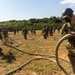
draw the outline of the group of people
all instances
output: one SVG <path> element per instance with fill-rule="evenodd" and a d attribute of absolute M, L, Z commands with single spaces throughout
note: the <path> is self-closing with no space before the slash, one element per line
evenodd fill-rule
<path fill-rule="evenodd" d="M 44 39 L 47 39 L 50 35 L 50 37 L 53 36 L 53 35 L 57 29 L 58 32 L 60 32 L 61 26 L 58 26 L 57 28 L 53 26 L 43 26 L 41 30 L 41 37 L 42 35 Z M 36 36 L 36 28 L 32 27 L 33 28 L 29 29 L 28 28 L 24 26 L 22 29 L 22 33 L 25 39 L 27 39 L 27 35 L 31 36 L 29 37 Z M 30 32 L 30 33 L 29 34 L 29 32 Z"/>
<path fill-rule="evenodd" d="M 31 38 L 34 34 L 36 37 L 36 29 L 32 27 L 31 29 L 26 28 L 28 27 L 23 27 L 22 32 L 22 33 L 24 37 L 24 39 L 27 39 L 27 35 L 29 35 Z M 30 35 L 29 33 L 30 30 Z"/>
<path fill-rule="evenodd" d="M 58 27 L 52 26 L 44 26 L 42 29 L 42 34 L 45 40 L 46 39 L 50 36 L 50 37 L 53 36 L 53 35 L 57 29 L 58 32 L 60 32 L 61 26 L 56 26 Z"/>
<path fill-rule="evenodd" d="M 62 27 L 62 30 L 61 35 L 63 36 L 67 34 L 71 34 L 75 35 L 75 15 L 73 13 L 74 11 L 70 8 L 66 8 L 62 13 L 62 19 L 66 21 L 65 22 Z M 75 37 L 70 37 L 69 39 L 68 37 L 68 42 L 66 46 L 66 47 L 68 51 L 68 56 L 72 64 L 74 73 L 75 73 Z M 48 35 L 49 37 L 48 33 L 51 35 L 49 36 L 53 36 L 53 30 L 56 30 L 52 27 L 47 27 L 45 25 L 42 29 L 42 32 L 44 39 L 47 39 Z M 0 28 L 0 38 L 2 41 L 4 37 L 5 40 L 7 36 L 8 38 L 8 32 L 6 28 L 1 29 L 3 30 L 2 32 Z M 23 34 L 25 39 L 27 39 L 28 30 L 25 26 L 22 30 L 22 34 Z M 34 28 L 32 29 L 31 30 L 31 34 L 34 35 L 32 34 L 36 35 L 36 29 Z M 15 31 L 16 31 L 14 28 L 14 34 L 16 34 Z M 59 31 L 59 30 L 58 29 L 58 31 Z M 3 35 L 2 36 L 2 34 L 3 34 Z"/>

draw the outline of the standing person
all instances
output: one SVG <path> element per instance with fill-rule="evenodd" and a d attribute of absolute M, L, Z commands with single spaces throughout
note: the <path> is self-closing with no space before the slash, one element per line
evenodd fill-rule
<path fill-rule="evenodd" d="M 31 34 L 36 36 L 36 28 L 34 27 L 32 27 L 31 32 Z"/>
<path fill-rule="evenodd" d="M 3 44 L 2 32 L 2 28 L 0 26 L 0 39 L 2 42 Z M 2 53 L 2 48 L 0 46 L 0 56 Z"/>
<path fill-rule="evenodd" d="M 14 30 L 14 35 L 16 35 L 17 29 L 15 26 L 13 30 Z"/>
<path fill-rule="evenodd" d="M 48 30 L 47 26 L 45 26 L 42 28 L 42 32 L 44 39 L 47 39 L 48 35 Z"/>
<path fill-rule="evenodd" d="M 28 30 L 25 26 L 22 33 L 23 33 L 25 39 L 27 39 Z"/>
<path fill-rule="evenodd" d="M 0 40 L 2 41 L 3 40 L 2 35 L 2 28 L 0 26 Z"/>
<path fill-rule="evenodd" d="M 66 22 L 62 28 L 62 34 L 63 36 L 65 32 L 65 34 L 72 33 L 70 34 L 75 34 L 74 30 L 73 32 L 74 29 L 73 29 L 75 26 L 75 18 L 73 14 L 74 11 L 70 8 L 67 8 L 63 11 L 62 16 L 62 17 L 65 21 Z M 72 65 L 73 71 L 75 74 L 75 37 L 70 37 L 68 40 L 67 46 L 66 47 L 68 51 L 68 56 L 70 60 Z"/>
<path fill-rule="evenodd" d="M 5 45 L 5 42 L 8 42 L 8 29 L 4 27 L 3 30 L 3 37 L 4 41 L 3 39 Z"/>
<path fill-rule="evenodd" d="M 49 30 L 50 36 L 53 36 L 53 27 L 51 26 L 50 25 Z"/>

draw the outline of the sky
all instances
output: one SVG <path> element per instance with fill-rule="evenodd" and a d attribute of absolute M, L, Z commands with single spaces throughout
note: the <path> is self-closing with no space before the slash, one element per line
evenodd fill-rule
<path fill-rule="evenodd" d="M 40 19 L 43 18 L 49 18 L 53 16 L 60 17 L 61 17 L 62 13 L 62 11 L 66 8 L 72 8 L 75 12 L 75 0 L 0 0 L 0 21 L 4 21 L 15 20 L 28 20 L 32 18 Z"/>

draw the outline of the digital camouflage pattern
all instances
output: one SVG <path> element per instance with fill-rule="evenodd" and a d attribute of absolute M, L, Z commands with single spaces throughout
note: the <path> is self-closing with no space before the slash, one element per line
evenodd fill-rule
<path fill-rule="evenodd" d="M 62 36 L 63 36 L 71 32 L 71 25 L 69 23 L 65 23 L 62 27 L 62 34 L 61 32 Z"/>
<path fill-rule="evenodd" d="M 75 37 L 70 37 L 68 40 L 67 46 L 66 47 L 70 54 L 71 53 L 72 55 L 72 52 L 75 56 Z M 70 25 L 69 23 L 65 23 L 62 28 L 62 34 L 61 32 L 62 36 L 63 36 L 69 33 L 74 32 L 75 23 L 74 25 Z"/>

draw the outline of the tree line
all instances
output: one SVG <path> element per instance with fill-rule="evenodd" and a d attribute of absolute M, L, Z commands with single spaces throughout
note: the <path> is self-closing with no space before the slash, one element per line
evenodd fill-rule
<path fill-rule="evenodd" d="M 9 31 L 12 31 L 13 27 L 16 27 L 20 29 L 20 30 L 25 26 L 29 29 L 33 27 L 34 27 L 38 30 L 39 30 L 44 26 L 52 26 L 56 27 L 60 26 L 61 27 L 63 22 L 61 18 L 62 17 L 51 16 L 53 17 L 48 18 L 44 18 L 40 19 L 32 18 L 28 20 L 12 20 L 0 22 L 0 27 L 4 26 L 8 27 Z"/>

